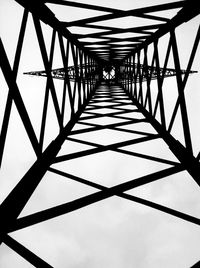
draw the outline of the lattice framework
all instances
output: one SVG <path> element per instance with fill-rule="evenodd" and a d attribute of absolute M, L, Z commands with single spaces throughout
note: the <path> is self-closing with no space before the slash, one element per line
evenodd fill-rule
<path fill-rule="evenodd" d="M 2 203 L 0 208 L 1 222 L 1 241 L 7 245 L 36 267 L 53 267 L 12 238 L 9 233 L 61 215 L 116 195 L 154 208 L 195 224 L 200 225 L 200 219 L 181 212 L 123 193 L 133 188 L 177 173 L 186 169 L 196 183 L 200 185 L 199 176 L 200 172 L 199 155 L 194 156 L 185 96 L 185 89 L 198 48 L 200 37 L 200 27 L 198 29 L 185 72 L 181 72 L 180 59 L 175 29 L 179 26 L 197 16 L 200 11 L 196 1 L 183 1 L 125 11 L 75 2 L 65 1 L 28 1 L 18 0 L 17 2 L 24 7 L 24 11 L 13 66 L 9 60 L 2 41 L 0 41 L 1 69 L 9 89 L 6 104 L 1 131 L 0 156 L 0 163 L 2 161 L 13 103 L 15 105 L 37 159 L 19 182 Z M 70 177 L 70 174 L 65 174 L 51 167 L 52 163 L 64 160 L 56 157 L 65 140 L 72 132 L 73 127 L 77 123 L 92 97 L 102 78 L 97 66 L 105 66 L 110 64 L 121 66 L 126 66 L 126 73 L 131 74 L 120 77 L 118 93 L 122 95 L 126 94 L 133 103 L 155 129 L 160 137 L 165 141 L 178 160 L 168 169 L 108 188 L 74 176 L 71 178 L 96 188 L 100 191 L 65 204 L 23 217 L 18 217 L 47 171 Z M 35 32 L 37 36 L 46 76 L 46 84 L 39 138 L 37 136 L 21 94 L 17 79 L 21 55 L 23 51 L 23 45 L 27 24 L 28 17 L 32 17 Z M 105 12 L 110 14 L 69 22 L 59 21 L 46 4 L 66 5 Z M 175 73 L 178 96 L 169 123 L 166 122 L 165 100 L 163 93 L 163 86 L 170 53 L 173 57 Z M 94 23 L 122 17 L 133 16 L 154 20 L 160 22 L 152 25 L 119 29 L 112 27 L 98 26 Z M 59 102 L 52 71 L 56 40 L 58 40 L 60 53 L 62 57 L 63 64 L 62 68 L 65 72 L 64 77 L 61 106 Z M 58 135 L 45 148 L 44 144 L 46 124 L 50 96 L 51 96 L 59 130 Z M 125 143 L 102 146 L 96 144 L 97 148 L 85 151 L 83 155 L 97 153 L 101 151 L 112 150 L 123 153 L 122 146 L 133 142 L 129 141 Z M 184 136 L 184 144 L 180 142 L 171 134 L 177 114 L 181 115 L 182 129 Z M 159 39 L 167 33 L 170 35 L 163 67 L 160 62 Z M 87 34 L 72 34 L 67 28 L 75 26 L 102 29 L 102 32 Z M 52 31 L 51 45 L 49 53 L 46 46 L 42 26 L 43 22 L 51 27 Z M 153 15 L 152 12 L 168 10 L 177 8 L 182 8 L 171 20 L 167 18 Z M 136 37 L 129 37 L 123 40 L 135 44 L 121 45 L 121 39 L 109 35 L 120 34 L 125 32 L 140 34 Z M 80 40 L 84 38 L 95 38 L 97 37 L 104 40 L 95 43 L 101 49 L 93 48 L 90 42 Z M 71 52 L 75 75 L 71 80 L 68 72 L 69 68 L 69 56 Z M 152 79 L 156 69 L 156 76 L 157 88 L 155 101 L 153 103 Z M 69 101 L 70 117 L 65 121 L 66 105 L 66 97 Z M 148 56 L 149 45 L 153 45 L 153 57 Z M 111 117 L 123 116 L 123 110 L 118 113 L 112 113 Z M 104 126 L 92 125 L 91 131 L 103 128 Z M 64 159 L 80 157 L 80 154 L 65 156 Z M 153 139 L 153 135 L 147 135 L 146 139 Z M 114 128 L 120 125 L 114 124 L 109 128 Z M 87 76 L 87 81 L 83 79 L 83 75 Z M 93 69 L 98 71 L 91 75 Z M 94 118 L 99 116 L 94 113 Z M 123 47 L 129 47 L 122 51 Z"/>

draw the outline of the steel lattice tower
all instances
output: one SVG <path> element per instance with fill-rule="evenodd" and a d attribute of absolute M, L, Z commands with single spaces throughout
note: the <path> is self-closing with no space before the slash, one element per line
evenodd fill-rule
<path fill-rule="evenodd" d="M 24 244 L 15 239 L 15 235 L 34 226 L 60 217 L 93 205 L 101 201 L 107 201 L 114 197 L 132 205 L 138 204 L 154 210 L 161 214 L 187 223 L 191 226 L 199 227 L 200 223 L 199 217 L 134 194 L 135 188 L 170 179 L 173 176 L 182 174 L 195 183 L 197 190 L 200 185 L 200 146 L 196 145 L 198 132 L 193 133 L 190 123 L 196 126 L 199 122 L 197 114 L 198 105 L 195 101 L 191 104 L 190 96 L 185 90 L 194 76 L 198 77 L 199 73 L 195 71 L 199 61 L 198 53 L 200 36 L 199 24 L 191 46 L 186 48 L 189 55 L 186 66 L 182 66 L 180 52 L 182 44 L 179 40 L 179 30 L 192 22 L 199 23 L 200 10 L 198 1 L 190 0 L 172 2 L 127 10 L 112 8 L 75 1 L 61 0 L 12 0 L 23 13 L 18 36 L 15 54 L 13 62 L 2 37 L 0 41 L 0 59 L 2 88 L 6 89 L 0 136 L 0 161 L 3 175 L 13 166 L 6 150 L 10 140 L 9 127 L 13 124 L 11 119 L 15 109 L 34 155 L 30 160 L 22 177 L 15 183 L 10 179 L 9 191 L 2 189 L 3 199 L 0 208 L 1 224 L 1 244 L 7 246 L 35 267 L 58 267 L 31 250 Z M 80 196 L 61 204 L 57 204 L 33 213 L 23 214 L 24 210 L 42 182 L 46 179 L 46 174 L 74 182 L 91 188 L 93 192 Z M 132 175 L 124 180 L 115 181 L 110 185 L 91 178 L 79 176 L 76 172 L 70 172 L 67 168 L 71 161 L 87 158 L 89 171 L 95 157 L 105 158 L 111 168 L 114 159 L 120 165 L 114 168 L 116 177 L 126 174 L 127 169 Z M 25 78 L 28 88 L 32 83 L 38 83 L 36 90 L 41 90 L 42 109 L 40 126 L 37 130 L 31 113 L 38 113 L 38 107 L 34 107 L 33 112 L 29 110 L 30 101 L 26 102 L 23 84 Z M 70 7 L 88 11 L 102 12 L 102 15 L 69 21 L 65 21 L 56 14 L 57 7 Z M 24 45 L 31 30 L 36 37 L 42 65 L 37 65 L 37 56 L 31 48 L 27 54 Z M 114 27 L 111 20 L 139 18 L 153 23 L 136 26 L 131 24 L 127 27 Z M 151 151 L 147 152 L 149 144 L 153 147 L 158 141 L 165 147 L 166 156 L 154 155 Z M 33 62 L 21 69 L 20 64 L 31 53 Z M 72 146 L 63 151 L 65 143 L 78 144 L 84 148 L 79 150 Z M 195 262 L 196 254 L 190 262 L 189 267 L 200 267 L 200 262 Z M 88 29 L 92 32 L 74 32 L 76 27 Z M 52 117 L 56 122 L 58 131 L 50 127 Z M 59 56 L 62 66 L 55 66 L 54 62 Z M 193 116 L 189 116 L 188 106 L 192 105 Z M 172 12 L 173 16 L 169 18 L 161 12 Z M 131 167 L 131 159 L 136 159 L 136 167 Z M 18 143 L 17 136 L 12 132 L 14 142 Z M 119 35 L 128 33 L 130 35 L 122 39 Z M 178 134 L 174 129 L 178 119 Z M 33 75 L 32 79 L 22 73 Z M 127 158 L 129 162 L 117 160 Z M 143 149 L 137 149 L 142 143 Z M 97 166 L 96 176 L 100 172 Z M 147 162 L 154 165 L 147 164 L 147 171 L 145 166 Z M 27 95 L 31 98 L 31 91 Z M 79 170 L 78 164 L 75 170 Z"/>

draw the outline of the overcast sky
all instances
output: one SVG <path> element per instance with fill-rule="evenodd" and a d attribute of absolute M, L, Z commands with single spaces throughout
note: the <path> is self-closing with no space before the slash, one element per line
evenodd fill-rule
<path fill-rule="evenodd" d="M 12 233 L 14 238 L 56 268 L 68 267 L 73 268 L 161 268 L 187 268 L 199 260 L 200 230 L 198 226 L 194 225 L 144 206 L 117 197 L 113 197 L 82 209 L 40 224 Z M 90 180 L 108 187 L 170 167 L 170 165 L 109 151 L 54 164 L 53 167 L 80 177 Z M 199 187 L 185 171 L 161 180 L 129 191 L 128 193 L 165 205 L 200 218 L 200 202 Z M 45 86 L 45 78 L 32 77 L 23 75 L 24 71 L 40 70 L 44 69 L 31 17 L 29 17 L 17 82 L 36 134 L 39 138 L 40 125 Z M 19 116 L 13 104 L 0 178 L 0 200 L 3 200 L 35 161 L 35 156 Z M 57 205 L 70 201 L 97 191 L 93 188 L 54 174 L 48 171 L 20 216 L 27 215 Z M 0 0 L 0 34 L 12 67 L 23 9 L 13 0 Z M 191 76 L 186 89 L 186 95 L 195 156 L 199 153 L 200 149 L 199 121 L 197 116 L 200 112 L 200 107 L 198 102 L 200 98 L 199 84 L 200 80 L 199 73 Z M 199 16 L 190 22 L 183 25 L 177 30 L 177 36 L 181 61 L 181 68 L 186 69 L 188 60 L 199 22 Z M 74 138 L 103 145 L 140 137 L 127 132 L 109 130 L 74 135 Z M 123 150 L 150 155 L 173 161 L 177 161 L 161 138 L 143 143 L 127 146 Z M 4 244 L 0 248 L 0 268 L 27 268 L 32 266 Z M 92 0 L 86 2 L 99 4 L 122 9 L 136 8 L 153 4 L 158 4 L 173 1 L 162 1 L 158 0 L 128 1 L 105 0 L 100 2 Z M 164 85 L 164 95 L 166 99 L 167 117 L 168 124 L 174 106 L 177 94 L 175 78 L 168 78 Z M 54 110 L 50 100 L 45 139 L 45 148 L 53 138 L 55 138 L 59 131 Z M 60 19 L 68 14 L 66 20 L 70 21 L 76 19 L 101 14 L 101 12 L 88 12 L 73 8 L 64 8 L 57 10 L 52 8 Z M 85 150 L 93 147 L 78 142 L 66 141 L 63 145 L 59 155 Z M 0 70 L 0 127 L 2 123 L 8 89 Z M 148 123 L 139 123 L 120 128 L 153 133 L 155 132 Z M 172 134 L 183 143 L 183 137 L 179 118 L 177 117 Z M 98 119 L 91 119 L 87 122 L 99 124 L 119 122 L 124 120 L 105 117 Z M 159 44 L 161 64 L 163 64 L 167 41 L 169 37 L 165 35 Z M 50 46 L 51 30 L 48 26 L 42 24 L 48 51 Z M 58 68 L 62 66 L 60 53 L 57 48 L 54 58 L 53 68 Z M 61 102 L 62 81 L 55 81 L 59 103 Z M 192 69 L 199 71 L 199 49 Z M 123 116 L 127 118 L 142 118 L 140 114 L 135 112 Z M 117 22 L 110 22 L 117 26 L 124 24 L 124 20 Z M 96 112 L 105 115 L 106 111 L 97 108 Z M 68 110 L 66 110 L 65 122 L 69 120 Z M 173 68 L 172 56 L 168 66 Z M 134 111 L 135 106 L 125 106 Z M 75 129 L 81 129 L 82 125 L 76 125 Z M 151 86 L 154 90 L 154 81 Z M 149 54 L 151 59 L 151 47 Z M 58 48 L 58 39 L 56 44 Z"/>

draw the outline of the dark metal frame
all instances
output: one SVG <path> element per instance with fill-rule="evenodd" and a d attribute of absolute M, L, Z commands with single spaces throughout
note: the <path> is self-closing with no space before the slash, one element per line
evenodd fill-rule
<path fill-rule="evenodd" d="M 1 221 L 0 225 L 1 241 L 7 245 L 36 267 L 52 267 L 44 261 L 11 237 L 8 233 L 58 216 L 110 197 L 116 195 L 151 207 L 193 223 L 200 225 L 199 219 L 149 201 L 123 193 L 133 188 L 179 172 L 186 169 L 199 186 L 200 184 L 199 176 L 200 172 L 199 156 L 193 155 L 191 138 L 184 91 L 192 66 L 200 40 L 200 27 L 198 30 L 186 71 L 181 71 L 180 62 L 176 39 L 175 29 L 183 23 L 197 16 L 200 12 L 198 5 L 195 1 L 183 1 L 126 11 L 115 9 L 61 0 L 35 1 L 16 0 L 24 7 L 24 11 L 13 67 L 9 61 L 4 46 L 0 39 L 0 65 L 9 89 L 1 132 L 0 141 L 0 163 L 2 162 L 12 105 L 15 104 L 37 159 L 21 180 L 1 204 L 0 209 Z M 72 134 L 72 128 L 78 121 L 82 113 L 94 94 L 97 87 L 102 79 L 102 68 L 111 64 L 117 68 L 124 65 L 126 75 L 117 80 L 138 109 L 152 125 L 156 130 L 158 134 L 168 145 L 179 161 L 179 163 L 171 163 L 173 167 L 109 188 L 105 187 L 54 169 L 50 167 L 52 163 L 103 151 L 110 150 L 126 153 L 120 147 L 133 144 L 133 140 L 122 143 L 103 146 L 96 144 L 96 148 L 82 153 L 61 157 L 56 157 L 63 143 L 68 135 Z M 37 137 L 20 93 L 17 83 L 17 77 L 21 54 L 23 50 L 23 43 L 28 17 L 32 15 L 47 79 L 39 140 Z M 47 171 L 67 177 L 99 189 L 99 192 L 83 197 L 71 202 L 24 217 L 18 218 L 26 204 Z M 163 84 L 170 52 L 171 50 L 173 55 L 175 70 L 171 70 L 176 77 L 178 96 L 169 126 L 166 123 L 163 90 Z M 43 2 L 102 11 L 110 13 L 105 15 L 72 22 L 60 22 Z M 125 29 L 119 29 L 111 27 L 97 26 L 93 23 L 116 18 L 122 18 L 128 16 L 133 16 L 152 19 L 161 22 L 155 25 L 144 26 Z M 52 69 L 53 56 L 55 51 L 55 41 L 58 37 L 63 63 L 62 71 L 64 71 L 62 107 L 59 107 Z M 51 94 L 60 131 L 57 137 L 44 149 L 45 130 L 49 98 Z M 185 143 L 184 146 L 172 136 L 171 132 L 179 107 L 181 116 Z M 160 38 L 168 32 L 170 36 L 164 67 L 160 67 L 158 43 Z M 122 48 L 121 39 L 108 36 L 120 33 L 129 32 L 143 34 L 137 37 L 127 38 L 122 41 L 131 41 L 138 42 L 127 46 L 131 48 L 125 52 L 120 52 L 116 49 Z M 73 35 L 65 28 L 73 26 L 86 27 L 102 29 L 101 33 L 82 35 Z M 52 27 L 52 36 L 50 54 L 48 55 L 41 26 L 43 22 Z M 152 12 L 172 9 L 182 8 L 178 14 L 171 20 L 150 14 Z M 105 39 L 96 43 L 104 46 L 104 50 L 99 51 L 89 46 L 92 43 L 77 41 L 87 37 Z M 158 92 L 155 104 L 152 103 L 151 80 L 157 79 Z M 70 101 L 70 118 L 67 124 L 63 123 L 66 110 L 66 99 L 67 93 Z M 150 44 L 154 44 L 154 53 L 151 67 L 149 67 L 148 48 Z M 116 117 L 122 116 L 127 111 L 120 110 L 120 102 L 118 105 L 119 111 L 109 116 Z M 73 67 L 68 65 L 69 53 L 69 47 L 71 48 Z M 134 142 L 140 142 L 156 138 L 152 135 L 143 138 Z M 103 126 L 92 125 L 91 131 L 103 128 Z M 73 80 L 68 71 L 73 68 Z M 141 63 L 141 55 L 144 51 L 144 59 Z M 64 37 L 67 41 L 66 48 L 63 41 Z M 113 128 L 119 125 L 115 124 L 108 127 Z M 144 82 L 147 89 L 144 95 Z M 159 112 L 160 120 L 155 119 Z M 120 94 L 124 94 L 122 90 L 118 90 Z M 119 78 L 116 71 L 115 79 Z M 99 117 L 94 112 L 93 117 Z M 90 112 L 95 108 L 95 102 L 93 107 Z M 151 31 L 156 29 L 155 34 Z"/>
<path fill-rule="evenodd" d="M 157 84 L 158 90 L 155 105 L 152 104 L 152 91 L 150 91 L 153 72 L 149 73 L 144 71 L 141 74 L 141 69 L 139 65 L 135 65 L 135 76 L 132 82 L 133 86 L 129 87 L 129 80 L 125 78 L 122 83 L 126 91 L 132 99 L 134 103 L 138 106 L 145 116 L 151 123 L 169 146 L 172 151 L 197 183 L 200 186 L 199 174 L 200 170 L 199 159 L 193 155 L 192 144 L 189 125 L 189 121 L 187 111 L 184 91 L 198 46 L 200 39 L 200 26 L 198 29 L 187 67 L 186 72 L 181 72 L 179 55 L 177 45 L 175 31 L 175 25 L 173 30 L 172 26 L 169 29 L 170 33 L 170 37 L 164 66 L 165 65 L 163 73 L 159 72 L 160 68 L 158 46 L 158 37 L 153 40 L 154 48 L 152 63 L 152 71 L 154 67 L 157 71 Z M 169 57 L 170 50 L 172 50 L 173 58 L 175 65 L 176 76 L 178 95 L 169 125 L 166 126 L 165 111 L 163 95 L 163 89 L 164 75 Z M 180 108 L 181 118 L 185 143 L 185 147 L 171 135 L 171 131 L 179 108 Z M 144 66 L 148 59 L 148 54 L 147 52 L 149 43 L 145 47 L 139 50 L 132 56 L 126 59 L 126 64 L 134 64 L 135 60 L 135 57 L 138 57 L 138 62 L 140 62 L 140 55 L 142 50 L 144 50 Z M 147 85 L 147 90 L 145 96 L 143 87 Z M 160 122 L 156 118 L 159 112 L 160 118 Z M 146 80 L 146 85 L 142 84 L 143 80 Z M 137 83 L 138 79 L 140 83 Z"/>
<path fill-rule="evenodd" d="M 134 73 L 135 69 L 140 68 L 140 72 L 146 72 L 149 74 L 143 74 L 142 78 L 142 82 L 146 81 L 147 76 L 151 75 L 151 80 L 157 79 L 157 75 L 165 77 L 163 78 L 169 77 L 176 76 L 176 72 L 175 69 L 169 68 L 160 68 L 139 64 L 130 65 L 124 64 L 126 65 L 121 65 L 116 67 L 114 66 L 109 66 L 99 67 L 98 65 L 94 66 L 84 65 L 78 65 L 76 70 L 74 66 L 69 66 L 67 69 L 63 68 L 51 69 L 52 78 L 62 80 L 64 80 L 66 72 L 69 80 L 76 81 L 76 79 L 84 80 L 85 83 L 88 83 L 91 76 L 98 76 L 95 78 L 101 81 L 114 80 L 118 83 L 123 83 L 124 80 L 130 82 L 128 83 L 133 83 L 133 81 L 136 77 L 136 82 L 140 82 L 141 79 L 136 76 L 135 78 Z M 46 71 L 31 71 L 29 72 L 23 72 L 27 75 L 37 76 L 48 77 Z M 187 72 L 184 70 L 180 70 L 181 74 L 185 74 Z M 196 71 L 192 71 L 191 69 L 190 74 L 198 72 Z M 86 68 L 88 71 L 90 67 L 90 72 L 86 72 Z M 117 77 L 115 74 L 117 68 Z"/>

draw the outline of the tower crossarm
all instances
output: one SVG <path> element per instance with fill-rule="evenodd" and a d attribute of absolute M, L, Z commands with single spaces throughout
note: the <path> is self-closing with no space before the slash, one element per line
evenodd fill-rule
<path fill-rule="evenodd" d="M 169 77 L 176 76 L 177 72 L 176 69 L 170 68 L 158 68 L 142 64 L 125 64 L 118 67 L 119 70 L 118 75 L 111 75 L 108 79 L 108 75 L 102 73 L 102 72 L 109 73 L 113 70 L 114 74 L 117 67 L 111 65 L 110 71 L 107 70 L 106 66 L 103 68 L 96 65 L 91 66 L 89 65 L 81 65 L 83 66 L 78 65 L 76 70 L 75 66 L 70 66 L 66 69 L 62 68 L 52 69 L 51 74 L 52 78 L 63 80 L 65 79 L 67 75 L 68 79 L 73 81 L 77 80 L 81 80 L 86 82 L 92 77 L 96 77 L 98 80 L 101 76 L 105 80 L 114 80 L 120 82 L 125 79 L 129 80 L 131 82 L 135 81 L 137 82 L 141 81 L 139 77 L 134 78 L 134 73 L 136 69 L 140 69 L 140 72 L 143 73 L 142 80 L 143 82 L 147 80 L 151 75 L 151 80 L 157 79 L 158 75 L 165 78 Z M 31 71 L 29 72 L 24 72 L 25 75 L 48 77 L 46 71 Z M 186 70 L 180 70 L 179 72 L 181 75 L 186 73 Z M 189 74 L 197 73 L 197 71 L 190 70 Z"/>
<path fill-rule="evenodd" d="M 131 83 L 134 81 L 138 83 L 142 79 L 142 83 L 143 82 L 147 81 L 150 76 L 150 80 L 155 80 L 159 77 L 158 76 L 165 78 L 175 76 L 177 75 L 177 70 L 172 68 L 159 68 L 152 66 L 141 64 L 136 64 L 138 63 L 132 64 L 127 64 L 125 63 L 124 65 L 120 66 L 119 78 L 123 80 L 126 79 L 130 81 Z M 142 78 L 138 75 L 136 77 L 134 76 L 135 70 L 140 70 L 140 73 L 142 73 Z M 186 70 L 180 70 L 179 73 L 180 74 L 182 75 L 186 73 Z M 190 69 L 189 74 L 197 73 L 197 71 L 193 71 L 191 70 Z"/>
<path fill-rule="evenodd" d="M 78 65 L 76 70 L 75 66 L 70 66 L 67 68 L 61 68 L 53 69 L 51 70 L 51 74 L 52 78 L 63 80 L 64 80 L 67 78 L 70 80 L 74 81 L 81 80 L 87 83 L 88 82 L 90 81 L 90 78 L 98 78 L 99 73 L 99 69 L 98 65 L 90 65 L 86 64 L 88 65 L 81 65 L 83 66 Z M 39 76 L 46 77 L 49 75 L 44 70 L 42 71 L 36 71 L 24 72 L 25 75 Z"/>

